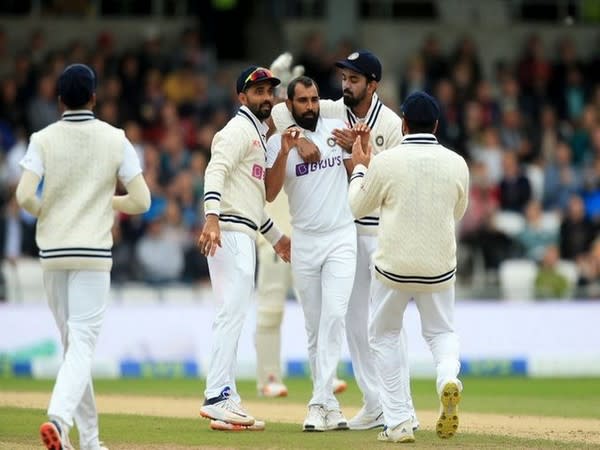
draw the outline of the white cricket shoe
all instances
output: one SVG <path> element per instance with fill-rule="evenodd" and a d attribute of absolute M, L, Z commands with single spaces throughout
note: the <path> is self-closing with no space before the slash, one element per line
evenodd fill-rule
<path fill-rule="evenodd" d="M 234 424 L 218 420 L 211 420 L 210 424 L 210 428 L 214 430 L 221 431 L 264 431 L 266 426 L 265 422 L 260 420 L 255 420 L 254 424 L 249 426 Z"/>
<path fill-rule="evenodd" d="M 230 398 L 231 390 L 229 386 L 226 386 L 222 391 L 219 396 L 210 399 L 206 399 L 200 410 L 200 415 L 206 418 L 214 420 L 218 420 L 232 424 L 249 426 L 254 424 L 255 419 L 245 411 L 243 409 L 237 402 Z"/>
<path fill-rule="evenodd" d="M 456 432 L 459 424 L 458 411 L 458 404 L 461 399 L 462 384 L 457 379 L 446 382 L 443 386 L 440 395 L 440 414 L 436 426 L 436 431 L 439 438 L 446 439 L 451 438 Z"/>
<path fill-rule="evenodd" d="M 325 420 L 326 424 L 326 430 L 347 430 L 349 429 L 347 420 L 339 409 L 331 409 L 333 410 L 328 410 L 326 416 Z"/>
<path fill-rule="evenodd" d="M 308 413 L 304 421 L 303 426 L 303 431 L 325 431 L 327 428 L 327 424 L 326 420 L 327 412 L 322 405 L 309 405 L 308 409 Z"/>
<path fill-rule="evenodd" d="M 380 410 L 371 411 L 367 411 L 364 406 L 363 406 L 355 416 L 348 421 L 348 425 L 351 430 L 366 430 L 384 426 L 383 412 Z"/>
<path fill-rule="evenodd" d="M 274 376 L 270 376 L 268 382 L 264 385 L 258 388 L 258 392 L 260 396 L 272 398 L 281 397 L 286 397 L 288 394 L 288 390 L 286 386 L 282 383 Z"/>
<path fill-rule="evenodd" d="M 61 428 L 61 426 L 57 420 L 51 420 L 41 425 L 39 430 L 41 438 L 47 450 L 73 450 L 67 432 Z"/>
<path fill-rule="evenodd" d="M 336 377 L 334 377 L 332 385 L 332 389 L 334 394 L 339 394 L 345 391 L 348 387 L 347 382 L 343 380 Z"/>
<path fill-rule="evenodd" d="M 413 419 L 408 419 L 400 424 L 393 428 L 384 427 L 383 431 L 379 433 L 378 438 L 379 441 L 383 441 L 401 443 L 410 443 L 415 442 L 414 434 L 412 428 Z"/>

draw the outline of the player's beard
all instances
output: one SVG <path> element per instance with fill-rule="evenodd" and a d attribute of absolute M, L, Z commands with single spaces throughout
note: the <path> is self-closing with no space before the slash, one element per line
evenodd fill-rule
<path fill-rule="evenodd" d="M 272 108 L 272 102 L 266 101 L 258 105 L 248 104 L 247 106 L 259 121 L 263 121 L 270 117 Z"/>
<path fill-rule="evenodd" d="M 365 98 L 366 94 L 366 89 L 365 89 L 358 95 L 354 96 L 352 92 L 348 90 L 343 92 L 343 99 L 344 103 L 347 107 L 352 108 L 356 107 Z"/>
<path fill-rule="evenodd" d="M 297 125 L 304 129 L 315 131 L 319 117 L 319 111 L 313 111 L 309 113 L 308 112 L 302 115 L 299 115 L 292 111 L 292 115 Z"/>

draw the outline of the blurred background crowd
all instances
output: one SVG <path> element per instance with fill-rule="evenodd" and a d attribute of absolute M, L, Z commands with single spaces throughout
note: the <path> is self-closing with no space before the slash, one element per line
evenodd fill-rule
<path fill-rule="evenodd" d="M 467 158 L 471 171 L 470 206 L 459 230 L 459 283 L 472 298 L 498 297 L 506 261 L 519 261 L 517 273 L 535 268 L 532 284 L 538 298 L 600 298 L 600 50 L 584 52 L 567 31 L 551 42 L 535 31 L 525 36 L 510 58 L 493 58 L 493 65 L 484 67 L 481 55 L 494 50 L 481 46 L 466 28 L 449 46 L 443 33 L 427 33 L 414 51 L 409 52 L 389 70 L 384 59 L 384 79 L 379 92 L 384 102 L 397 111 L 404 97 L 416 90 L 425 90 L 437 96 L 442 112 L 437 139 Z M 136 281 L 154 284 L 206 282 L 208 274 L 205 258 L 195 249 L 195 238 L 203 223 L 203 179 L 213 136 L 238 109 L 234 83 L 239 68 L 250 60 L 266 66 L 286 47 L 275 47 L 267 60 L 252 60 L 253 53 L 239 53 L 232 43 L 222 44 L 214 22 L 223 14 L 247 13 L 249 6 L 234 3 L 234 9 L 224 12 L 213 8 L 167 37 L 154 27 L 137 42 L 123 42 L 118 33 L 106 29 L 85 38 L 75 38 L 62 45 L 50 45 L 49 32 L 35 26 L 17 38 L 0 26 L 0 254 L 8 265 L 37 254 L 34 219 L 16 207 L 13 194 L 20 175 L 19 161 L 25 153 L 30 134 L 61 118 L 56 96 L 56 79 L 67 64 L 83 61 L 95 69 L 99 81 L 96 117 L 124 129 L 139 155 L 152 196 L 151 211 L 139 217 L 118 216 L 114 225 L 113 283 Z M 293 44 L 294 64 L 303 64 L 307 74 L 317 80 L 323 98 L 340 98 L 340 80 L 333 63 L 364 44 L 353 33 L 329 43 L 324 29 L 315 28 L 295 37 Z M 282 2 L 291 5 L 304 2 Z"/>

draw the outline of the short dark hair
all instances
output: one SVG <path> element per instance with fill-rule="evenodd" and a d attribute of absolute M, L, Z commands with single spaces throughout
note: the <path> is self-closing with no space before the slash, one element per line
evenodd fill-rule
<path fill-rule="evenodd" d="M 403 121 L 404 121 L 411 134 L 424 133 L 428 133 L 433 134 L 435 128 L 436 122 L 430 123 L 416 122 L 412 122 L 403 117 Z"/>
<path fill-rule="evenodd" d="M 305 75 L 301 75 L 291 80 L 288 85 L 287 90 L 287 96 L 288 100 L 293 100 L 295 95 L 295 88 L 297 84 L 301 84 L 307 88 L 314 85 L 317 89 L 317 93 L 319 93 L 319 88 L 315 80 Z"/>

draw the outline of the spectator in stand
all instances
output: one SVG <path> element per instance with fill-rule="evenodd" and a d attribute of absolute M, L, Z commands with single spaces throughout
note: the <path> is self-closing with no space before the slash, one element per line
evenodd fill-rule
<path fill-rule="evenodd" d="M 556 150 L 554 158 L 545 164 L 544 179 L 544 188 L 543 203 L 544 209 L 565 210 L 572 195 L 580 191 L 582 186 L 580 173 L 572 164 L 572 154 L 571 149 L 568 143 L 564 141 L 559 141 L 556 146 Z"/>
<path fill-rule="evenodd" d="M 35 132 L 60 119 L 60 116 L 56 100 L 56 79 L 50 74 L 43 74 L 39 80 L 37 90 L 37 94 L 31 101 L 28 106 L 27 112 L 27 116 L 29 123 L 30 131 Z"/>
<path fill-rule="evenodd" d="M 538 157 L 543 164 L 549 164 L 555 162 L 555 156 L 556 148 L 560 140 L 565 140 L 565 136 L 561 129 L 554 107 L 547 103 L 542 108 L 540 118 L 539 126 L 534 129 L 532 138 L 533 146 L 538 149 Z"/>
<path fill-rule="evenodd" d="M 591 298 L 596 298 L 600 297 L 600 237 L 597 237 L 592 243 L 589 252 L 577 258 L 577 265 L 580 276 L 578 285 L 583 287 L 583 291 L 585 295 Z"/>
<path fill-rule="evenodd" d="M 516 237 L 517 240 L 522 247 L 525 256 L 539 262 L 542 260 L 546 247 L 557 244 L 558 240 L 558 230 L 553 223 L 547 223 L 544 219 L 543 211 L 540 203 L 536 200 L 531 200 L 527 205 L 525 211 L 526 224 L 524 230 L 519 233 Z"/>
<path fill-rule="evenodd" d="M 560 255 L 558 249 L 555 245 L 550 245 L 544 249 L 543 257 L 535 279 L 535 297 L 540 300 L 565 298 L 569 291 L 569 280 L 562 274 L 558 268 L 558 264 L 560 260 Z"/>
<path fill-rule="evenodd" d="M 440 80 L 449 76 L 449 66 L 447 57 L 442 52 L 440 41 L 436 35 L 430 34 L 425 39 L 422 47 L 421 52 L 425 65 L 425 72 L 428 86 L 435 86 Z"/>
<path fill-rule="evenodd" d="M 526 205 L 531 198 L 532 194 L 531 186 L 529 180 L 523 172 L 518 160 L 517 155 L 512 151 L 506 151 L 503 157 L 503 176 L 499 184 L 500 194 L 500 209 L 505 210 L 523 213 Z"/>
<path fill-rule="evenodd" d="M 560 254 L 564 258 L 569 260 L 576 261 L 590 248 L 595 236 L 597 230 L 591 221 L 585 214 L 585 206 L 582 198 L 578 195 L 572 195 L 569 200 L 568 205 L 565 211 L 565 215 L 560 226 L 559 235 Z"/>
<path fill-rule="evenodd" d="M 501 145 L 498 130 L 493 127 L 488 127 L 483 130 L 482 135 L 481 144 L 473 148 L 471 153 L 473 161 L 477 161 L 480 162 L 486 166 L 486 175 L 491 185 L 495 186 L 499 184 L 503 176 L 502 165 L 504 150 Z"/>

